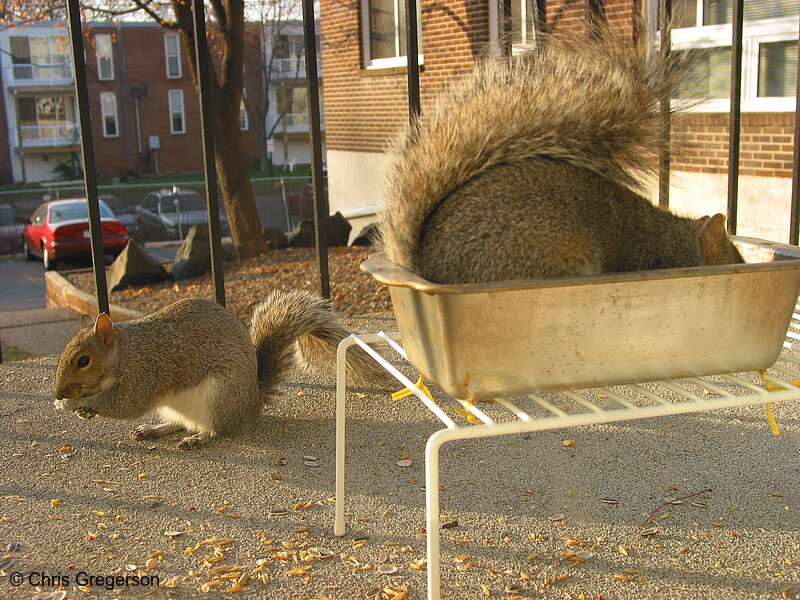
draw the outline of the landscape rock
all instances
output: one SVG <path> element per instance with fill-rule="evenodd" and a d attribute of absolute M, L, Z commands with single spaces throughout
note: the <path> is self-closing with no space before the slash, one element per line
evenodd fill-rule
<path fill-rule="evenodd" d="M 265 228 L 262 230 L 268 249 L 281 249 L 287 247 L 287 241 L 286 236 L 280 229 L 274 228 Z"/>
<path fill-rule="evenodd" d="M 189 232 L 180 247 L 173 262 L 173 279 L 180 280 L 203 274 L 211 268 L 210 249 L 208 238 L 208 228 L 204 225 L 195 225 L 190 228 Z"/>
<path fill-rule="evenodd" d="M 373 245 L 378 235 L 378 222 L 374 222 L 364 226 L 354 239 L 351 245 L 352 246 L 364 247 Z"/>
<path fill-rule="evenodd" d="M 110 266 L 108 273 L 108 286 L 111 291 L 118 291 L 128 287 L 160 282 L 170 277 L 162 265 L 145 252 L 134 240 L 130 240 L 125 248 Z"/>
<path fill-rule="evenodd" d="M 347 244 L 352 227 L 339 211 L 329 217 L 328 222 L 327 234 L 328 240 L 328 247 L 341 246 L 347 246 Z M 290 235 L 288 241 L 288 247 L 311 247 L 315 246 L 315 240 L 314 221 L 310 219 L 304 219 L 299 222 Z"/>
<path fill-rule="evenodd" d="M 340 246 L 347 246 L 352 227 L 347 219 L 338 211 L 335 214 L 330 216 L 328 220 L 328 227 L 327 231 L 329 247 Z"/>
<path fill-rule="evenodd" d="M 172 277 L 176 280 L 181 280 L 204 274 L 211 269 L 210 246 L 208 236 L 208 228 L 205 224 L 192 226 L 174 258 Z M 224 242 L 221 246 L 222 261 L 236 260 L 236 251 L 234 245 Z"/>

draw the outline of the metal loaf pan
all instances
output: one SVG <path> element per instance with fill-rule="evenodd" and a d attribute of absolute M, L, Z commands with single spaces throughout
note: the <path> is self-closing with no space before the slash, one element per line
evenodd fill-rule
<path fill-rule="evenodd" d="M 747 238 L 734 238 L 748 264 L 656 270 L 571 278 L 463 285 L 433 284 L 375 254 L 362 264 L 362 269 L 389 287 L 404 348 L 413 366 L 454 398 L 474 400 L 526 393 L 766 369 L 777 361 L 800 290 L 800 247 Z"/>

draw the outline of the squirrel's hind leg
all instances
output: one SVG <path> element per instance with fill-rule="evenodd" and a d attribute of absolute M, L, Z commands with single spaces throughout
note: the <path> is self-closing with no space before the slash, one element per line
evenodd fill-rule
<path fill-rule="evenodd" d="M 183 429 L 181 425 L 174 423 L 166 422 L 154 425 L 140 425 L 131 431 L 131 439 L 136 440 L 141 440 L 169 435 Z"/>

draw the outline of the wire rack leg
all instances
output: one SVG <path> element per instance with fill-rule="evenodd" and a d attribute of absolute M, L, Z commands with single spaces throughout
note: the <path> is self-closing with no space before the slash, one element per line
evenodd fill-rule
<path fill-rule="evenodd" d="M 334 533 L 337 536 L 343 536 L 346 531 L 345 508 L 345 436 L 346 406 L 345 402 L 346 394 L 346 352 L 355 342 L 354 336 L 351 335 L 340 342 L 337 349 L 336 404 L 336 441 L 335 508 Z"/>
<path fill-rule="evenodd" d="M 431 435 L 426 445 L 425 459 L 426 482 L 425 486 L 426 498 L 426 528 L 427 556 L 428 600 L 440 600 L 440 535 L 439 468 L 440 450 L 442 445 L 447 439 L 448 430 L 441 430 Z"/>

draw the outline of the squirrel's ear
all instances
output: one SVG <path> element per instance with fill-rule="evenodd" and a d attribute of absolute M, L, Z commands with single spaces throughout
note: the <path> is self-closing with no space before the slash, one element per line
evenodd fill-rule
<path fill-rule="evenodd" d="M 80 316 L 80 328 L 82 329 L 90 327 L 94 324 L 94 318 L 90 315 L 85 313 Z"/>
<path fill-rule="evenodd" d="M 97 318 L 94 325 L 94 334 L 101 339 L 106 346 L 111 347 L 115 344 L 115 334 L 113 324 L 109 316 L 105 313 L 101 313 Z"/>
<path fill-rule="evenodd" d="M 715 264 L 715 258 L 719 256 L 721 251 L 726 245 L 728 241 L 724 215 L 718 213 L 711 217 L 704 217 L 700 219 L 701 227 L 699 234 L 700 247 L 706 264 Z"/>

